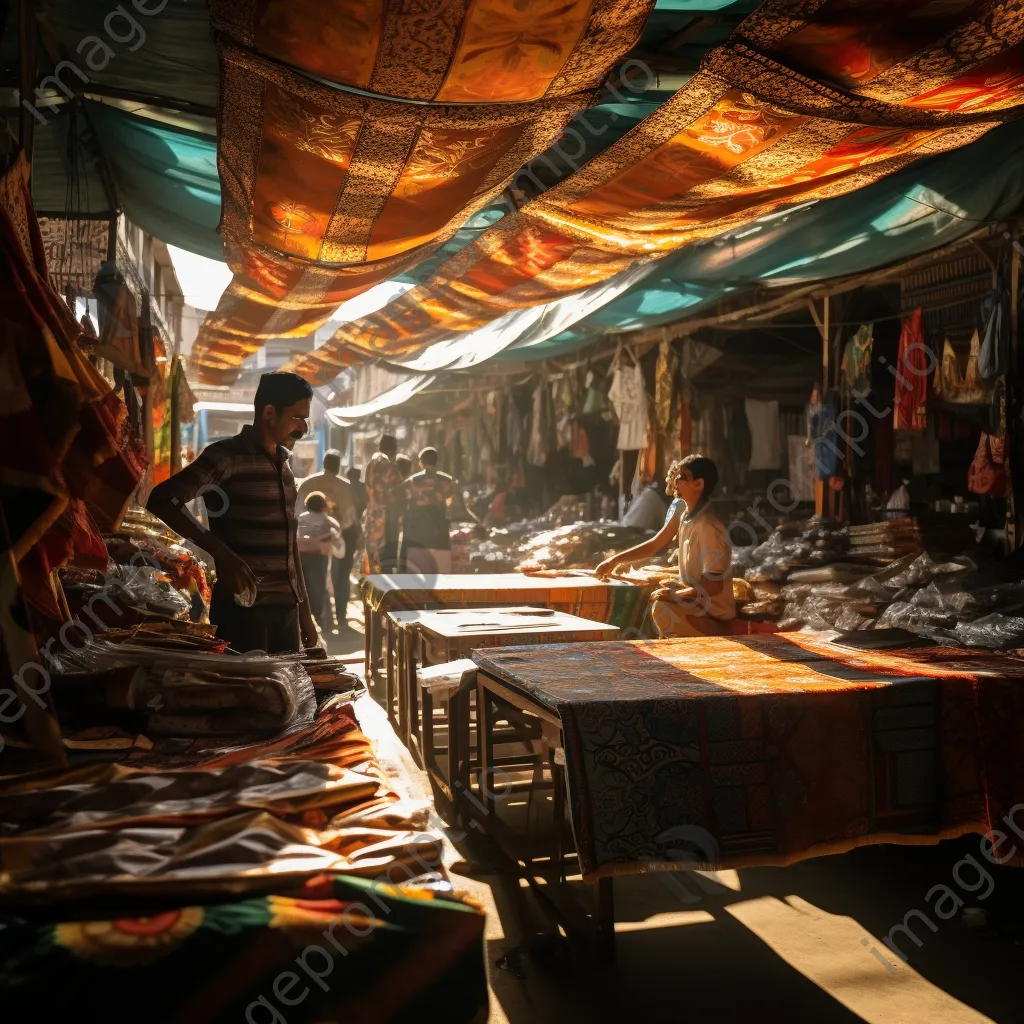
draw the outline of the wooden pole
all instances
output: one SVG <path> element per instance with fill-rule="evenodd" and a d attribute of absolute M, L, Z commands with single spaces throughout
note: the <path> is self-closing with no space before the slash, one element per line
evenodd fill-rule
<path fill-rule="evenodd" d="M 820 332 L 822 340 L 822 369 L 820 399 L 823 404 L 829 387 L 829 351 L 830 347 L 829 330 L 830 299 L 827 294 L 823 300 L 823 307 L 822 316 L 818 314 L 814 299 L 809 299 L 809 308 L 813 319 Z M 831 505 L 830 493 L 826 481 L 818 479 L 816 474 L 815 483 L 815 514 L 820 517 L 827 515 Z"/>
<path fill-rule="evenodd" d="M 1019 298 L 1022 245 L 1017 236 L 1019 224 L 1011 224 L 1010 331 L 1008 361 L 1003 399 L 1004 407 L 1003 424 L 1005 428 L 1005 456 L 1008 493 L 1006 530 L 1008 551 L 1012 552 L 1024 545 L 1024 445 L 1018 444 L 1023 440 L 1020 422 L 1024 383 L 1020 378 L 1024 367 L 1021 359 Z"/>
<path fill-rule="evenodd" d="M 183 371 L 180 360 L 175 356 L 171 371 L 170 412 L 170 465 L 169 472 L 172 476 L 181 469 L 181 419 L 180 398 L 181 392 L 180 381 Z"/>

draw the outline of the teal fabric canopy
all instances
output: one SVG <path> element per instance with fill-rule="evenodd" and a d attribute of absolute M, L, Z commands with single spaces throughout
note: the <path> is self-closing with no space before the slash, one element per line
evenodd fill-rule
<path fill-rule="evenodd" d="M 89 103 L 90 118 L 118 183 L 118 191 L 128 217 L 146 231 L 168 243 L 210 258 L 223 259 L 222 241 L 217 231 L 221 209 L 221 192 L 216 160 L 216 140 L 212 137 L 168 127 L 152 120 L 134 116 L 109 106 Z"/>
<path fill-rule="evenodd" d="M 587 346 L 603 334 L 654 327 L 710 310 L 723 295 L 758 281 L 767 286 L 789 286 L 864 272 L 906 259 L 953 242 L 988 222 L 1005 218 L 1024 206 L 1024 125 L 1016 121 L 993 130 L 971 146 L 920 161 L 890 177 L 849 195 L 803 205 L 766 217 L 736 232 L 689 246 L 663 260 L 663 268 L 567 331 L 539 343 L 506 349 L 498 358 L 520 361 L 548 358 Z"/>

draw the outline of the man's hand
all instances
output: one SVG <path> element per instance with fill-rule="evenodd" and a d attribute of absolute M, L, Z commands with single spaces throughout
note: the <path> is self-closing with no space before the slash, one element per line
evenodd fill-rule
<path fill-rule="evenodd" d="M 228 586 L 233 594 L 237 595 L 249 591 L 255 597 L 257 589 L 257 582 L 256 578 L 246 563 L 229 549 L 223 546 L 218 546 L 216 551 L 212 552 L 215 562 L 218 582 Z"/>
<path fill-rule="evenodd" d="M 617 556 L 612 556 L 599 564 L 594 572 L 599 579 L 607 579 L 620 563 Z"/>
<path fill-rule="evenodd" d="M 307 649 L 324 648 L 324 643 L 309 607 L 308 602 L 304 602 L 299 607 L 300 630 L 303 647 Z"/>

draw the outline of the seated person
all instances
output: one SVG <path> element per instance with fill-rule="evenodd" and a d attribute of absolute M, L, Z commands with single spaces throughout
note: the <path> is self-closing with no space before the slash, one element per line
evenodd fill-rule
<path fill-rule="evenodd" d="M 666 522 L 666 515 L 668 507 L 659 481 L 649 481 L 630 504 L 621 520 L 621 525 L 644 530 L 659 530 Z"/>
<path fill-rule="evenodd" d="M 731 546 L 726 528 L 710 509 L 709 500 L 719 479 L 714 461 L 696 453 L 672 465 L 666 477 L 667 490 L 682 500 L 673 504 L 667 522 L 653 538 L 606 560 L 597 567 L 597 575 L 604 579 L 618 566 L 637 562 L 661 552 L 678 537 L 680 584 L 661 588 L 652 595 L 651 619 L 660 637 L 723 635 L 728 622 L 736 617 L 732 589 Z"/>

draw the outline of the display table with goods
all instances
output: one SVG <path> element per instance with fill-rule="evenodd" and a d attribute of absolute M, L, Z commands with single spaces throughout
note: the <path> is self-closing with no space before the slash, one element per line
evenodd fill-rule
<path fill-rule="evenodd" d="M 103 1006 L 103 1020 L 133 1022 L 141 1011 L 152 1021 L 219 1021 L 278 1007 L 291 1020 L 312 1022 L 355 1013 L 365 1019 L 391 1019 L 422 1010 L 437 1019 L 477 1020 L 487 1004 L 482 913 L 456 895 L 447 868 L 456 856 L 442 833 L 430 828 L 430 800 L 402 763 L 385 717 L 337 658 L 229 654 L 207 626 L 172 622 L 101 632 L 74 650 L 53 654 L 52 691 L 68 757 L 68 768 L 31 770 L 10 748 L 0 762 L 0 955 L 4 1006 L 11 1019 L 59 1019 L 88 998 Z M 291 969 L 311 988 L 300 1012 L 280 1001 L 280 978 Z M 183 990 L 178 982 L 185 972 L 193 981 Z M 396 964 L 429 964 L 404 972 Z M 55 971 L 66 983 L 51 985 Z"/>
<path fill-rule="evenodd" d="M 391 612 L 386 615 L 388 649 L 399 652 L 397 658 L 390 658 L 385 707 L 398 733 L 438 788 L 445 813 L 457 813 L 460 796 L 467 791 L 473 753 L 469 744 L 473 699 L 471 688 L 461 679 L 453 685 L 440 667 L 467 659 L 473 650 L 500 646 L 567 643 L 618 639 L 619 627 L 549 609 L 522 606 L 504 606 L 485 609 L 450 609 Z M 436 738 L 442 729 L 448 735 L 444 747 L 440 747 Z M 446 710 L 444 715 L 435 714 L 435 703 Z M 422 672 L 435 665 L 440 672 Z M 446 767 L 442 767 L 438 757 L 442 754 Z"/>
<path fill-rule="evenodd" d="M 364 577 L 361 584 L 366 631 L 366 678 L 370 680 L 380 661 L 383 636 L 382 617 L 388 611 L 439 608 L 463 608 L 523 604 L 546 607 L 591 620 L 609 623 L 623 629 L 637 625 L 645 609 L 644 591 L 638 586 L 617 580 L 601 581 L 590 572 L 578 571 L 571 573 L 550 572 L 534 575 L 519 572 L 499 574 L 457 575 L 376 574 Z"/>
<path fill-rule="evenodd" d="M 538 890 L 554 898 L 569 924 L 579 926 L 579 911 L 554 892 L 563 876 L 575 874 L 598 886 L 598 921 L 605 949 L 612 938 L 611 880 L 615 875 L 650 871 L 780 866 L 869 844 L 923 844 L 998 827 L 1024 791 L 1024 766 L 1016 752 L 1024 718 L 1024 658 L 885 636 L 893 650 L 857 650 L 838 634 L 785 634 L 731 638 L 694 638 L 477 650 L 480 775 L 490 777 L 495 702 L 510 701 L 558 724 L 558 745 L 552 764 L 564 767 L 576 856 L 563 864 L 560 855 L 535 878 Z M 479 790 L 478 826 L 506 842 L 508 829 L 487 785 Z M 561 846 L 556 807 L 555 840 Z"/>

